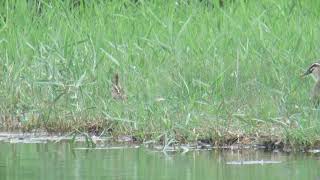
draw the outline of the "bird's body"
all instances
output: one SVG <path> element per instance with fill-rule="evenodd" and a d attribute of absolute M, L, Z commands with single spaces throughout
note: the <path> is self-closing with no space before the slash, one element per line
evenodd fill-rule
<path fill-rule="evenodd" d="M 311 99 L 314 105 L 315 104 L 317 106 L 319 105 L 320 101 L 320 81 L 317 81 L 314 86 L 311 93 Z"/>
<path fill-rule="evenodd" d="M 111 94 L 114 99 L 119 100 L 123 100 L 127 99 L 127 97 L 124 92 L 124 91 L 119 82 L 119 77 L 118 73 L 116 73 L 113 78 L 112 87 Z"/>
<path fill-rule="evenodd" d="M 314 105 L 318 106 L 320 102 L 320 62 L 316 62 L 318 63 L 313 63 L 302 76 L 306 76 L 310 74 L 312 74 L 316 82 L 311 92 L 311 99 L 314 104 Z"/>

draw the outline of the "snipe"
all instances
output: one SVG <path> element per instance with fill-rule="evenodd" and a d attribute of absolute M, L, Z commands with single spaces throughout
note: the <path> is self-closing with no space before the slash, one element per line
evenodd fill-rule
<path fill-rule="evenodd" d="M 127 99 L 127 96 L 126 96 L 124 91 L 120 84 L 119 79 L 119 74 L 117 73 L 115 73 L 112 81 L 112 86 L 111 93 L 112 97 L 116 100 L 123 100 Z"/>

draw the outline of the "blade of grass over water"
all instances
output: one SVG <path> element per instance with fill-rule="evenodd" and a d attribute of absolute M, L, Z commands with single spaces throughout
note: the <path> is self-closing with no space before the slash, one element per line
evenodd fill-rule
<path fill-rule="evenodd" d="M 320 126 L 319 110 L 314 108 L 309 99 L 313 82 L 312 78 L 301 79 L 300 74 L 319 57 L 320 25 L 320 2 L 280 1 L 273 0 L 251 1 L 238 0 L 226 2 L 220 7 L 218 1 L 211 4 L 195 0 L 191 1 L 170 0 L 165 3 L 161 1 L 132 1 L 128 0 L 112 1 L 103 0 L 81 1 L 80 5 L 73 5 L 71 1 L 42 1 L 36 9 L 30 1 L 3 1 L 0 5 L 0 102 L 1 128 L 5 130 L 19 129 L 26 131 L 41 128 L 56 132 L 77 130 L 92 133 L 106 132 L 114 136 L 121 135 L 130 135 L 141 141 L 157 139 L 165 144 L 186 142 L 206 139 L 213 143 L 227 142 L 228 139 L 258 135 L 268 139 L 275 139 L 291 144 L 301 144 L 316 145 L 320 139 L 318 135 Z M 116 99 L 111 90 L 117 90 L 126 98 Z M 115 74 L 119 75 L 118 85 L 113 80 Z"/>

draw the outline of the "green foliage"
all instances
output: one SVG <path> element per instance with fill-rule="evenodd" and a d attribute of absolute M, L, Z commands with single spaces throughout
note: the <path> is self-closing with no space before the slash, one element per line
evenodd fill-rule
<path fill-rule="evenodd" d="M 251 1 L 236 0 L 220 6 L 209 7 L 198 1 L 143 1 L 136 2 L 127 0 L 121 1 L 88 1 L 78 6 L 70 6 L 70 1 L 41 1 L 41 12 L 25 1 L 7 1 L 1 4 L 0 14 L 0 113 L 12 116 L 18 116 L 22 113 L 39 115 L 44 126 L 50 122 L 59 120 L 70 121 L 76 124 L 87 120 L 104 119 L 113 123 L 109 127 L 125 134 L 143 134 L 147 137 L 158 137 L 162 134 L 172 135 L 177 128 L 184 132 L 183 136 L 202 137 L 210 138 L 214 133 L 202 130 L 205 127 L 221 133 L 233 132 L 241 134 L 256 133 L 276 135 L 297 142 L 314 142 L 319 128 L 318 110 L 314 109 L 309 102 L 309 92 L 312 82 L 311 78 L 303 80 L 298 77 L 303 70 L 318 57 L 320 36 L 320 2 L 312 1 L 279 1 L 273 0 Z M 120 82 L 129 99 L 120 102 L 111 97 L 112 76 L 117 72 L 120 76 Z M 272 131 L 275 126 L 278 130 Z"/>

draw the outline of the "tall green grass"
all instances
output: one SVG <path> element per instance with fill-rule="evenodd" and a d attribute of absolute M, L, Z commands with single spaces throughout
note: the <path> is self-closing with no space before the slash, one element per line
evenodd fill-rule
<path fill-rule="evenodd" d="M 146 138 L 185 141 L 204 138 L 221 139 L 232 136 L 264 136 L 275 137 L 291 143 L 316 143 L 319 139 L 319 110 L 314 108 L 309 101 L 309 93 L 313 82 L 312 78 L 300 79 L 299 75 L 320 56 L 320 2 L 310 1 L 271 0 L 226 2 L 223 8 L 214 3 L 215 7 L 209 7 L 198 1 L 142 1 L 137 4 L 124 0 L 122 1 L 87 1 L 85 5 L 71 8 L 69 1 L 56 1 L 44 3 L 41 12 L 37 12 L 27 1 L 5 2 L 0 9 L 0 112 L 2 116 L 2 126 L 7 127 L 18 119 L 28 130 L 41 127 L 54 131 L 70 130 L 87 126 L 108 129 L 111 134 L 132 134 L 140 138 Z M 112 75 L 119 72 L 121 84 L 129 98 L 125 101 L 116 101 L 111 96 Z"/>

